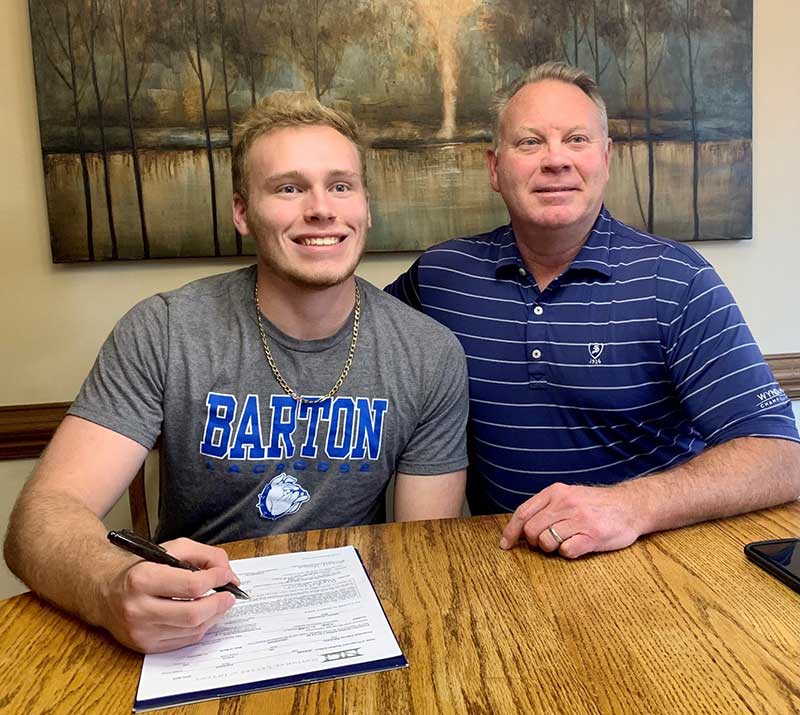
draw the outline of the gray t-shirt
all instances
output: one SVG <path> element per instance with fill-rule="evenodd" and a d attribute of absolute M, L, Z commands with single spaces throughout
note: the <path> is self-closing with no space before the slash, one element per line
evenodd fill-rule
<path fill-rule="evenodd" d="M 298 404 L 280 388 L 266 360 L 258 332 L 253 297 L 255 267 L 251 267 L 197 281 L 139 303 L 113 328 L 69 413 L 116 431 L 151 449 L 161 435 L 161 465 L 158 540 L 187 536 L 209 544 L 299 530 L 371 523 L 384 519 L 384 489 L 395 471 L 417 475 L 438 475 L 466 467 L 467 376 L 463 350 L 453 335 L 442 326 L 360 279 L 362 314 L 352 368 L 337 395 L 316 405 Z M 339 332 L 323 340 L 301 341 L 289 337 L 263 318 L 272 353 L 283 377 L 294 390 L 307 397 L 324 395 L 338 378 L 347 357 L 352 331 L 352 315 Z"/>

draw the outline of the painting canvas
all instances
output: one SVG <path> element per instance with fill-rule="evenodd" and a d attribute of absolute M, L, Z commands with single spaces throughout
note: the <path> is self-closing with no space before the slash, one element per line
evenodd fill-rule
<path fill-rule="evenodd" d="M 491 139 L 490 101 L 497 90 L 533 64 L 556 58 L 581 66 L 597 80 L 608 104 L 610 133 L 615 143 L 607 205 L 621 220 L 677 240 L 750 238 L 752 227 L 752 0 L 29 0 L 43 156 L 53 258 L 57 262 L 252 254 L 252 242 L 236 234 L 230 218 L 231 186 L 230 149 L 236 122 L 251 105 L 278 88 L 311 92 L 325 104 L 352 111 L 369 142 L 367 161 L 374 225 L 367 244 L 370 251 L 418 250 L 452 237 L 486 231 L 509 220 L 503 203 L 489 188 L 484 158 Z"/>

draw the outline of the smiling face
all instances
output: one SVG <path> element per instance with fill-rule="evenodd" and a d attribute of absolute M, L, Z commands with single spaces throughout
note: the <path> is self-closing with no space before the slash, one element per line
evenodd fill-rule
<path fill-rule="evenodd" d="M 234 222 L 241 235 L 252 235 L 255 241 L 260 272 L 302 288 L 324 288 L 340 284 L 352 276 L 364 250 L 367 231 L 371 225 L 367 194 L 363 184 L 360 159 L 356 146 L 346 137 L 331 127 L 314 125 L 276 129 L 258 138 L 251 147 L 247 155 L 248 175 L 247 199 L 234 194 Z"/>
<path fill-rule="evenodd" d="M 525 86 L 513 96 L 502 115 L 500 143 L 497 152 L 489 150 L 488 161 L 492 188 L 501 194 L 507 206 L 516 233 L 535 236 L 537 232 L 555 232 L 581 238 L 588 234 L 599 212 L 608 180 L 611 143 L 602 125 L 599 109 L 578 86 L 555 80 L 543 80 Z"/>

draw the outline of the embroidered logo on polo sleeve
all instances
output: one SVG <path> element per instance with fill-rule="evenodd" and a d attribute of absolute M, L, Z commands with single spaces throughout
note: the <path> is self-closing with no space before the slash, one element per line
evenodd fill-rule
<path fill-rule="evenodd" d="M 758 407 L 763 410 L 778 405 L 788 402 L 788 398 L 784 391 L 780 388 L 773 388 L 757 394 L 757 399 L 760 401 Z"/>
<path fill-rule="evenodd" d="M 310 495 L 294 477 L 283 472 L 271 480 L 259 494 L 258 503 L 259 512 L 262 518 L 274 520 L 297 512 L 305 502 L 309 501 Z"/>
<path fill-rule="evenodd" d="M 588 351 L 590 356 L 590 360 L 589 364 L 601 364 L 600 357 L 604 349 L 604 344 L 600 343 L 592 343 L 588 345 Z"/>

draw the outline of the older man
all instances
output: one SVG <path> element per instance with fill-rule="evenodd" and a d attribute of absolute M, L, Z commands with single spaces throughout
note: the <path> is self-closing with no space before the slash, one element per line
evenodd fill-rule
<path fill-rule="evenodd" d="M 708 263 L 691 247 L 640 232 L 614 219 L 603 204 L 611 156 L 605 105 L 593 80 L 581 70 L 561 63 L 548 63 L 532 69 L 502 95 L 497 105 L 494 148 L 487 153 L 490 183 L 507 204 L 511 223 L 484 235 L 452 240 L 430 249 L 387 290 L 448 326 L 459 338 L 467 354 L 470 385 L 470 465 L 467 493 L 473 513 L 514 512 L 499 545 L 508 549 L 521 539 L 568 557 L 626 547 L 643 534 L 743 512 L 791 500 L 800 494 L 800 443 L 789 402 L 767 366 L 728 289 Z"/>
<path fill-rule="evenodd" d="M 466 371 L 462 347 L 445 328 L 354 276 L 371 222 L 361 152 L 353 119 L 306 97 L 279 95 L 253 109 L 243 120 L 234 154 L 233 220 L 240 233 L 254 238 L 258 264 L 149 298 L 137 306 L 114 327 L 80 393 L 18 501 L 11 519 L 5 552 L 9 565 L 35 592 L 112 633 L 120 642 L 141 651 L 164 651 L 195 642 L 234 604 L 231 593 L 202 594 L 235 579 L 224 551 L 207 544 L 296 530 L 360 524 L 382 520 L 387 482 L 396 473 L 395 517 L 403 520 L 457 516 L 461 511 L 465 477 Z M 109 544 L 100 518 L 118 500 L 160 434 L 166 465 L 161 477 L 158 536 L 172 553 L 204 569 L 196 573 L 140 561 Z"/>

